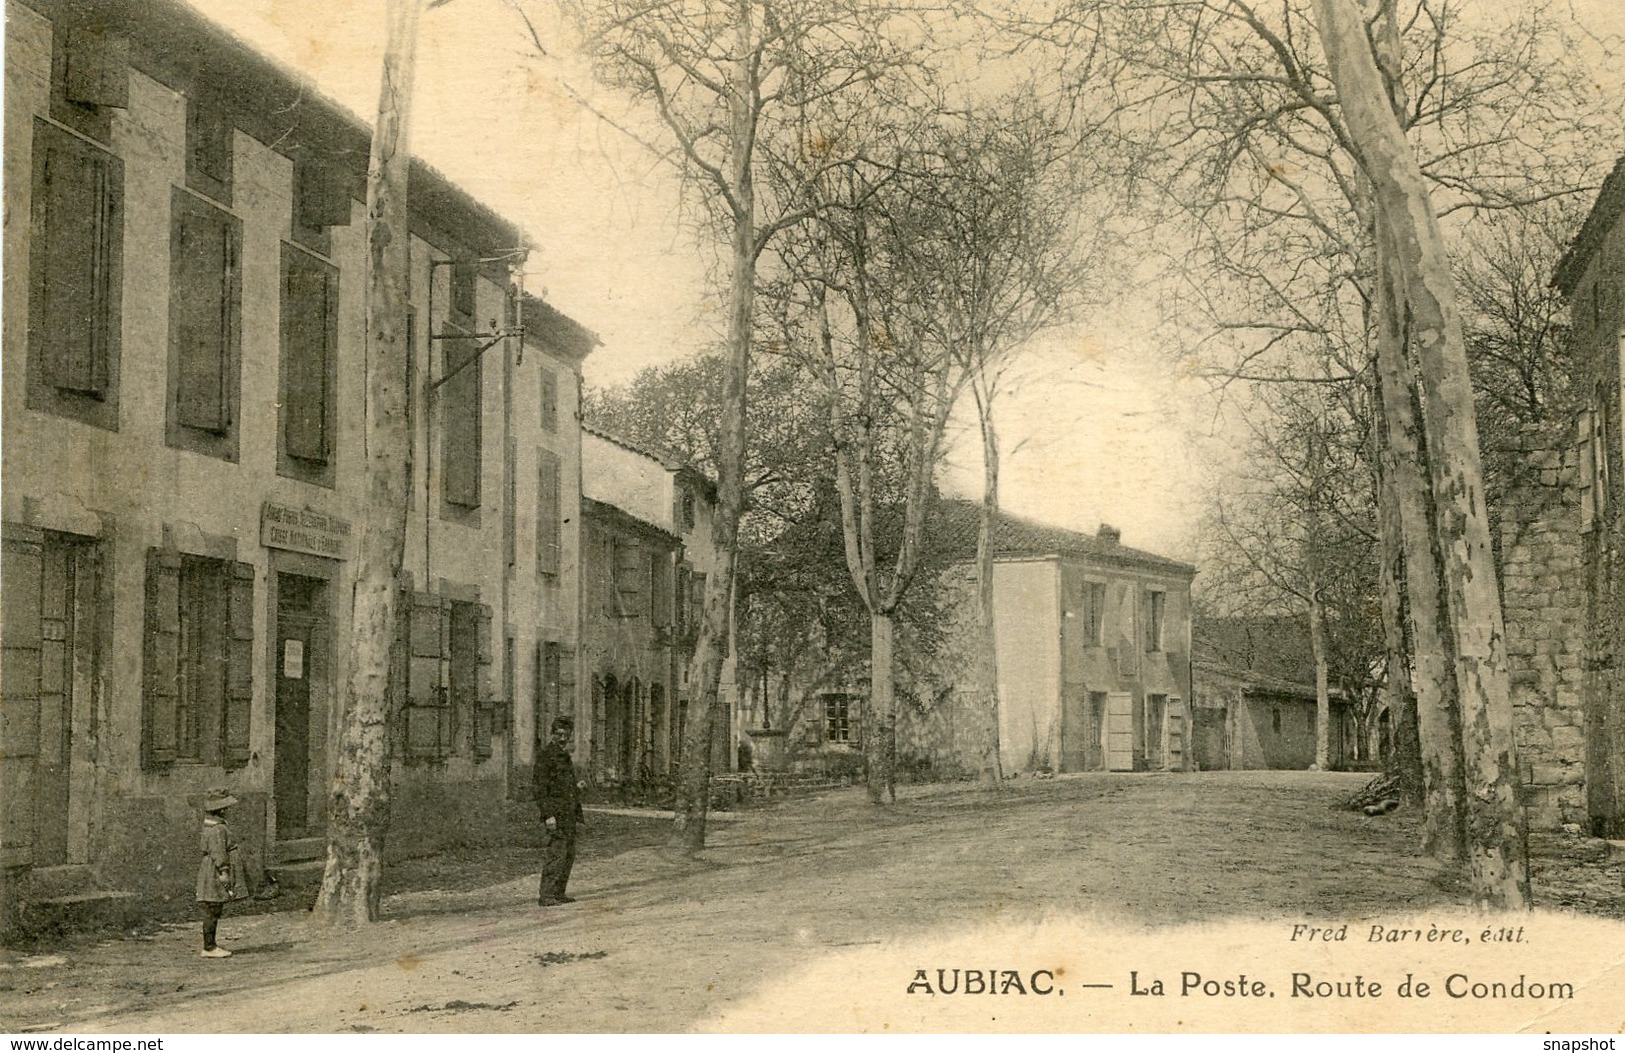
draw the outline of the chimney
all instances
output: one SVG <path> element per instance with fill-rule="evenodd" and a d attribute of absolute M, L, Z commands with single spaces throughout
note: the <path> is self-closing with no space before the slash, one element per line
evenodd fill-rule
<path fill-rule="evenodd" d="M 1114 544 L 1120 543 L 1121 537 L 1121 530 L 1118 528 L 1106 523 L 1101 523 L 1097 531 L 1097 538 L 1103 541 Z"/>

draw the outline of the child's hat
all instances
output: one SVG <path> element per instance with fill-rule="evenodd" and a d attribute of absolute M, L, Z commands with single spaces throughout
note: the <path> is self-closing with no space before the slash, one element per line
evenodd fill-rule
<path fill-rule="evenodd" d="M 206 793 L 202 806 L 204 812 L 216 812 L 232 806 L 240 802 L 225 789 L 213 789 Z"/>

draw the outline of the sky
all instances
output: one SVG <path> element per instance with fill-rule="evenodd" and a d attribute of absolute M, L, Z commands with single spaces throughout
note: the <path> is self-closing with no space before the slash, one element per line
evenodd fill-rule
<path fill-rule="evenodd" d="M 596 88 L 561 24 L 537 24 L 546 55 L 537 54 L 525 24 L 506 0 L 456 0 L 423 16 L 411 149 L 487 205 L 520 225 L 535 248 L 526 267 L 526 286 L 599 335 L 603 342 L 583 367 L 588 384 L 609 385 L 627 380 L 643 367 L 688 356 L 714 341 L 723 323 L 723 309 L 708 278 L 713 256 L 696 242 L 674 170 L 603 117 L 622 114 L 614 95 Z M 1003 452 L 1000 495 L 1005 510 L 1058 526 L 1091 532 L 1102 522 L 1121 527 L 1125 545 L 1194 560 L 1203 497 L 1234 449 L 1199 380 L 1181 375 L 1155 343 L 1156 305 L 1128 295 L 1065 331 L 1033 341 L 1017 358 L 996 411 Z M 310 79 L 321 92 L 369 121 L 376 103 L 383 34 L 383 0 L 189 0 L 194 6 L 260 51 Z M 1553 7 L 1598 41 L 1584 56 L 1612 93 L 1624 91 L 1625 0 L 1553 0 Z M 980 455 L 970 414 L 962 414 L 941 480 L 946 491 L 969 497 L 980 493 Z"/>

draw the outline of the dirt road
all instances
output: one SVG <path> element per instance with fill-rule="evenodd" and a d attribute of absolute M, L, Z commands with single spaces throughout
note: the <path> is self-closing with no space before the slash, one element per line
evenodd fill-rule
<path fill-rule="evenodd" d="M 1432 861 L 1414 855 L 1415 819 L 1402 814 L 1374 820 L 1329 807 L 1363 783 L 1361 775 L 1264 772 L 1182 775 L 1104 774 L 1012 783 L 998 796 L 963 787 L 905 787 L 894 809 L 873 810 L 856 789 L 777 805 L 713 827 L 710 849 L 697 861 L 671 855 L 651 843 L 577 864 L 573 906 L 538 909 L 533 874 L 478 888 L 396 894 L 386 901 L 387 921 L 357 934 L 314 931 L 299 912 L 226 919 L 221 940 L 237 952 L 230 960 L 199 961 L 193 925 L 167 927 L 152 936 L 75 946 L 0 970 L 0 1030 L 156 1032 L 227 1031 L 673 1031 L 704 1027 L 741 999 L 759 999 L 787 969 L 841 949 L 965 930 L 986 921 L 1028 922 L 1069 913 L 1143 926 L 1216 919 L 1349 917 L 1459 905 L 1462 891 Z"/>

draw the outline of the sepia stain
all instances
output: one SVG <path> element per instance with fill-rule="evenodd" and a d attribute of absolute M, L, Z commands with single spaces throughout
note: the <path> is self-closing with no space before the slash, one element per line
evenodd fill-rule
<path fill-rule="evenodd" d="M 421 958 L 414 954 L 409 953 L 399 957 L 396 961 L 397 966 L 404 971 L 412 971 L 419 967 L 422 962 Z"/>

